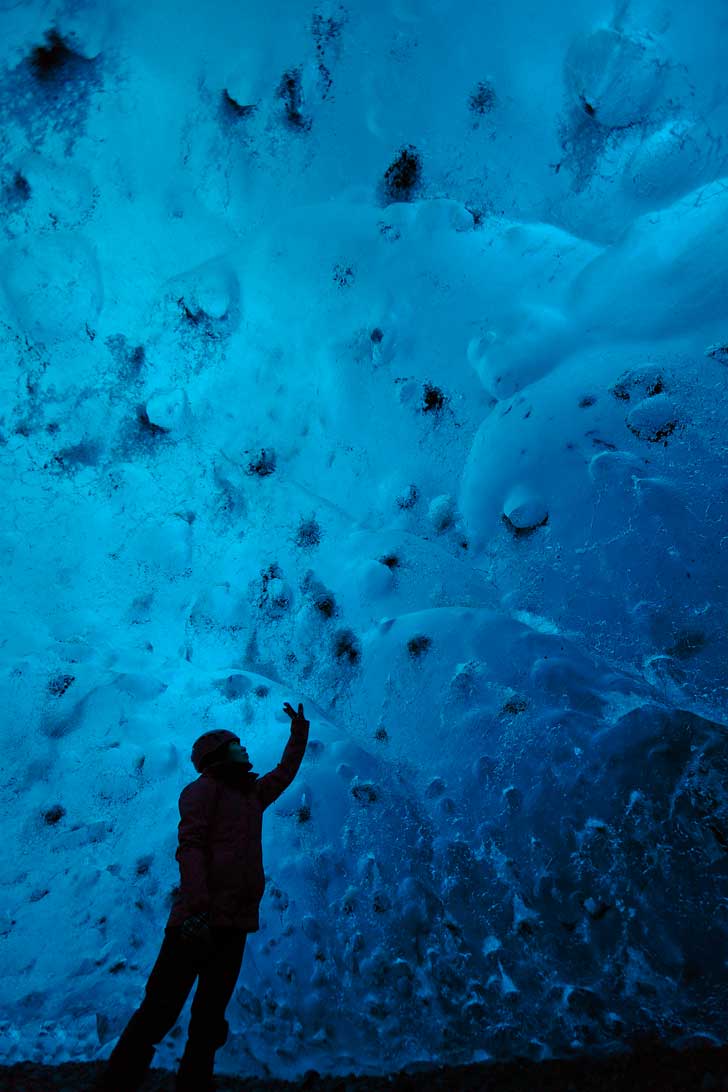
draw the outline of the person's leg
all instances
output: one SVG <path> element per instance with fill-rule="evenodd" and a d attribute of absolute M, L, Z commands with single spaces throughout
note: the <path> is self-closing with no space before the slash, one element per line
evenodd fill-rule
<path fill-rule="evenodd" d="M 151 1064 L 155 1047 L 175 1025 L 199 971 L 199 963 L 190 950 L 180 938 L 178 930 L 169 929 L 165 935 L 159 954 L 150 974 L 142 1003 L 134 1013 L 109 1057 L 101 1087 L 112 1092 L 134 1092 L 141 1084 Z"/>
<path fill-rule="evenodd" d="M 239 975 L 248 933 L 237 930 L 213 929 L 214 950 L 200 970 L 199 980 L 192 1003 L 187 1043 L 180 1064 L 175 1088 L 177 1092 L 205 1092 L 212 1087 L 215 1053 L 227 1040 L 229 1026 L 225 1018 L 225 1012 Z"/>

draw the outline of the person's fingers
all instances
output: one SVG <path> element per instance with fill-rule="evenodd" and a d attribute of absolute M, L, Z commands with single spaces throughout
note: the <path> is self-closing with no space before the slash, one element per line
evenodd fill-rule
<path fill-rule="evenodd" d="M 290 703 L 286 702 L 283 706 L 285 712 L 293 718 L 305 719 L 303 703 L 299 703 L 297 712 L 294 710 Z"/>

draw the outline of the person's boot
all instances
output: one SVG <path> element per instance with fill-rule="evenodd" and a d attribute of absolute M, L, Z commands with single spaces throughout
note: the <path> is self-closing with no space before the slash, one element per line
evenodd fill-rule
<path fill-rule="evenodd" d="M 215 1047 L 201 1048 L 191 1048 L 188 1042 L 177 1072 L 175 1083 L 175 1092 L 214 1092 L 215 1086 L 214 1071 Z"/>
<path fill-rule="evenodd" d="M 148 1072 L 155 1052 L 155 1046 L 142 1045 L 138 1040 L 135 1024 L 132 1020 L 118 1040 L 93 1088 L 92 1092 L 136 1092 L 141 1087 Z"/>
<path fill-rule="evenodd" d="M 91 1087 L 90 1092 L 136 1092 L 142 1085 L 147 1074 L 148 1067 L 142 1072 L 124 1074 L 116 1070 L 112 1070 L 107 1061 Z"/>

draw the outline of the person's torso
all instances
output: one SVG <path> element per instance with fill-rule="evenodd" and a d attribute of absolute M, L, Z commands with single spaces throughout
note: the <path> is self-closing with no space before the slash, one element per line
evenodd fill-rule
<path fill-rule="evenodd" d="M 209 866 L 208 871 L 208 881 L 211 897 L 228 892 L 238 898 L 254 899 L 262 897 L 264 886 L 264 875 L 262 857 L 262 807 L 255 791 L 245 795 L 236 788 L 218 781 L 215 786 L 216 798 L 208 845 Z"/>

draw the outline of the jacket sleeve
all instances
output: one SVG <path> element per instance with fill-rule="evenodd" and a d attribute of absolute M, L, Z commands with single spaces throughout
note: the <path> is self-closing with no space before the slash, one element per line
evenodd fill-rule
<path fill-rule="evenodd" d="M 178 847 L 175 855 L 180 868 L 180 895 L 192 914 L 201 913 L 209 909 L 209 895 L 207 882 L 208 834 L 214 796 L 214 786 L 206 779 L 187 785 L 180 795 L 179 802 L 180 821 L 178 827 Z"/>
<path fill-rule="evenodd" d="M 257 787 L 259 798 L 264 809 L 274 802 L 291 783 L 294 779 L 300 767 L 307 745 L 309 730 L 308 725 L 301 729 L 297 729 L 292 726 L 290 736 L 278 765 L 259 779 Z"/>

